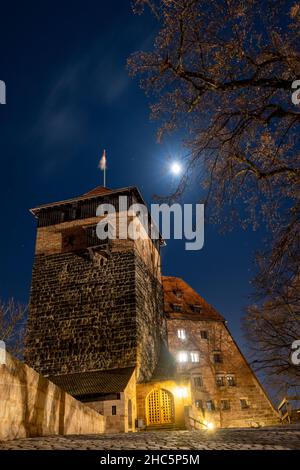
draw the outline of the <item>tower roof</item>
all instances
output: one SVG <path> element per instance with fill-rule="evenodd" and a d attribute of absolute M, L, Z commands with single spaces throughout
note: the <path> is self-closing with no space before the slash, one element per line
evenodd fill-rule
<path fill-rule="evenodd" d="M 204 320 L 225 321 L 224 317 L 222 316 L 209 304 L 190 286 L 180 278 L 168 276 L 163 276 L 162 279 L 164 294 L 164 311 L 169 319 L 188 320 L 192 320 L 197 321 Z"/>
<path fill-rule="evenodd" d="M 101 195 L 109 194 L 113 192 L 113 190 L 103 186 L 98 186 L 93 189 L 89 191 L 88 192 L 83 194 L 82 197 L 91 196 L 103 196 Z"/>
<path fill-rule="evenodd" d="M 113 194 L 126 193 L 132 192 L 136 194 L 138 201 L 145 205 L 145 203 L 137 187 L 133 186 L 126 187 L 124 188 L 112 189 L 101 186 L 98 186 L 93 189 L 87 192 L 82 195 L 68 199 L 48 203 L 40 205 L 34 208 L 30 209 L 30 211 L 33 215 L 37 216 L 41 209 L 47 209 L 53 207 L 58 206 L 75 203 L 75 202 L 99 197 Z"/>

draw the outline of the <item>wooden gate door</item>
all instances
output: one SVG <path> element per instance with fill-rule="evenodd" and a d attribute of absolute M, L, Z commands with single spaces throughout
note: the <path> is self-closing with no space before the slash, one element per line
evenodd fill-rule
<path fill-rule="evenodd" d="M 147 398 L 147 425 L 153 425 L 172 424 L 174 421 L 174 404 L 173 395 L 168 391 L 164 389 L 155 389 L 151 392 L 150 392 Z"/>

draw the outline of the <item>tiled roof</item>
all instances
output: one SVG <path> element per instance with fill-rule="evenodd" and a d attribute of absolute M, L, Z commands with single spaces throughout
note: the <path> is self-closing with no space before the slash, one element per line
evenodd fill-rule
<path fill-rule="evenodd" d="M 202 320 L 206 320 L 225 321 L 225 319 L 193 289 L 184 281 L 180 278 L 167 276 L 163 276 L 162 278 L 164 293 L 164 308 L 167 318 L 173 319 Z"/>
<path fill-rule="evenodd" d="M 52 207 L 59 206 L 93 198 L 95 198 L 98 196 L 104 196 L 110 194 L 114 194 L 116 195 L 120 193 L 130 192 L 134 192 L 137 198 L 138 202 L 139 202 L 145 205 L 145 203 L 137 187 L 132 186 L 123 188 L 113 189 L 106 188 L 102 186 L 99 186 L 80 196 L 74 197 L 70 199 L 67 199 L 40 205 L 34 208 L 30 209 L 30 211 L 33 215 L 37 215 L 41 209 L 46 209 Z"/>
<path fill-rule="evenodd" d="M 130 367 L 128 368 L 121 368 L 104 371 L 93 371 L 53 376 L 48 377 L 48 379 L 74 397 L 90 395 L 119 393 L 124 391 L 134 371 L 134 367 Z"/>
<path fill-rule="evenodd" d="M 98 186 L 93 189 L 82 195 L 84 197 L 91 196 L 95 196 L 108 194 L 114 191 L 110 189 L 102 186 Z"/>

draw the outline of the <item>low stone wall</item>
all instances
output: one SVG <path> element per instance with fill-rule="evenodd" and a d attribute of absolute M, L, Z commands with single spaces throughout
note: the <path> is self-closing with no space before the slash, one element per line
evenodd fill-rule
<path fill-rule="evenodd" d="M 105 429 L 105 418 L 92 409 L 76 400 L 45 378 L 26 365 L 7 354 L 5 365 L 0 365 L 0 440 L 4 440 L 34 436 L 42 436 L 59 434 L 63 435 L 72 434 L 96 434 L 103 433 Z"/>

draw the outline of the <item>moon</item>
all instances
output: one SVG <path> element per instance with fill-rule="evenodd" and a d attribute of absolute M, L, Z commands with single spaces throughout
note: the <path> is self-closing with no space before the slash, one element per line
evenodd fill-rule
<path fill-rule="evenodd" d="M 177 162 L 173 162 L 171 165 L 171 172 L 175 175 L 179 175 L 182 171 L 182 166 Z"/>

